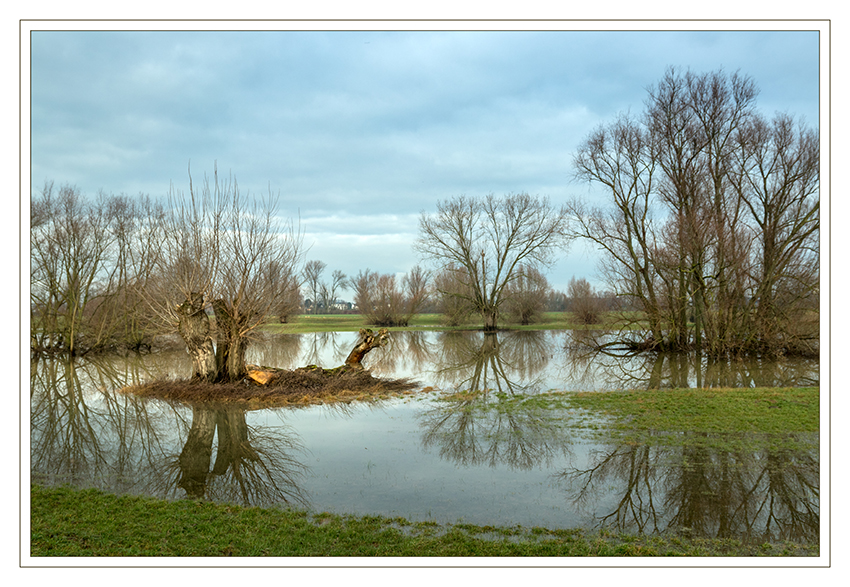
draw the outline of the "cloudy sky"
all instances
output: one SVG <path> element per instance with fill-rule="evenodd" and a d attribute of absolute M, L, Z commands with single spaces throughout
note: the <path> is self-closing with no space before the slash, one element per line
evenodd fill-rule
<path fill-rule="evenodd" d="M 586 186 L 572 180 L 571 154 L 595 126 L 611 121 L 619 111 L 641 111 L 647 87 L 657 82 L 669 65 L 701 72 L 722 69 L 750 74 L 761 89 L 758 105 L 768 116 L 780 110 L 804 117 L 812 127 L 819 124 L 819 36 L 817 31 L 696 31 L 692 22 L 678 31 L 303 31 L 227 32 L 33 31 L 31 35 L 31 181 L 34 194 L 48 180 L 72 184 L 91 196 L 101 189 L 111 193 L 166 195 L 170 185 L 187 190 L 189 164 L 195 179 L 217 168 L 236 177 L 243 192 L 280 194 L 280 213 L 300 220 L 310 249 L 308 256 L 351 275 L 367 268 L 384 273 L 405 272 L 418 261 L 412 248 L 420 212 L 434 212 L 437 201 L 457 196 L 526 192 L 560 202 L 571 196 L 593 197 Z M 564 290 L 572 275 L 596 281 L 593 253 L 575 245 L 548 274 L 553 287 Z M 752 28 L 789 27 L 781 22 Z"/>

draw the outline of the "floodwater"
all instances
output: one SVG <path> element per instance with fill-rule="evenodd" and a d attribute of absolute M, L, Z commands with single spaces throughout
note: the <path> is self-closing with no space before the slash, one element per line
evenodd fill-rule
<path fill-rule="evenodd" d="M 500 398 L 558 390 L 819 385 L 817 360 L 711 361 L 693 356 L 644 355 L 637 357 L 588 356 L 576 349 L 581 332 L 538 332 L 471 333 L 398 332 L 388 348 L 371 352 L 365 363 L 376 375 L 414 378 L 425 391 L 407 397 L 377 402 L 254 410 L 175 405 L 157 400 L 144 400 L 119 392 L 120 388 L 156 377 L 185 377 L 192 369 L 185 351 L 91 360 L 43 359 L 31 362 L 31 469 L 33 481 L 50 486 L 63 484 L 171 499 L 197 498 L 265 507 L 277 506 L 360 515 L 400 516 L 414 521 L 556 528 L 598 528 L 645 533 L 684 531 L 696 536 L 817 542 L 819 529 L 819 456 L 817 451 L 724 451 L 707 448 L 624 445 L 588 440 L 575 432 L 570 411 L 528 408 L 526 412 L 499 410 Z M 255 343 L 249 351 L 248 362 L 290 368 L 308 364 L 340 365 L 356 340 L 356 332 L 276 336 Z M 445 394 L 461 390 L 490 390 L 465 401 L 444 401 Z"/>

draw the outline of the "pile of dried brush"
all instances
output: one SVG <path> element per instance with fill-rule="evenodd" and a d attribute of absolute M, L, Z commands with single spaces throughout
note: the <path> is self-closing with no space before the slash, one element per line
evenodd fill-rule
<path fill-rule="evenodd" d="M 407 379 L 386 379 L 373 377 L 368 370 L 341 371 L 330 376 L 325 369 L 301 369 L 290 371 L 277 371 L 273 380 L 266 385 L 257 385 L 247 381 L 232 383 L 211 383 L 195 380 L 158 380 L 123 390 L 138 396 L 154 398 L 183 403 L 220 403 L 270 406 L 287 405 L 304 405 L 342 401 L 366 400 L 410 393 L 418 387 L 417 383 Z"/>

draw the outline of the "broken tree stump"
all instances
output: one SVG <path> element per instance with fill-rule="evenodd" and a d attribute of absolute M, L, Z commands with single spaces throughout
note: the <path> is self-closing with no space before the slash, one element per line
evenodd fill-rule
<path fill-rule="evenodd" d="M 381 328 L 376 334 L 370 329 L 360 329 L 358 341 L 346 359 L 343 365 L 330 369 L 324 369 L 315 365 L 311 365 L 295 369 L 294 372 L 320 372 L 324 376 L 331 377 L 354 371 L 364 371 L 362 361 L 366 354 L 376 348 L 385 346 L 389 340 L 389 331 Z M 271 384 L 283 374 L 291 372 L 284 369 L 253 365 L 246 365 L 247 378 L 257 384 L 265 386 Z"/>
<path fill-rule="evenodd" d="M 389 339 L 389 331 L 385 328 L 379 330 L 375 335 L 371 329 L 360 329 L 359 333 L 360 339 L 348 356 L 345 361 L 345 366 L 356 369 L 363 369 L 362 361 L 366 354 L 375 348 L 382 347 L 386 345 Z"/>

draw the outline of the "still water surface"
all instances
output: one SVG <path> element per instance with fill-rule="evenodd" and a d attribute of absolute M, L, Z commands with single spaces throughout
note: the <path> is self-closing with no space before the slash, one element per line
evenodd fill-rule
<path fill-rule="evenodd" d="M 319 512 L 401 516 L 411 520 L 557 528 L 598 528 L 650 533 L 684 529 L 697 535 L 736 537 L 745 540 L 817 540 L 819 519 L 819 458 L 816 450 L 789 453 L 766 450 L 742 453 L 704 449 L 607 444 L 581 437 L 570 425 L 574 415 L 564 410 L 500 411 L 499 397 L 557 390 L 818 385 L 818 363 L 810 360 L 712 362 L 692 356 L 590 357 L 578 352 L 574 332 L 443 333 L 394 332 L 392 347 L 369 354 L 366 365 L 382 376 L 415 378 L 427 390 L 409 397 L 379 402 L 257 410 L 174 405 L 156 400 L 141 400 L 117 391 L 123 386 L 156 377 L 183 377 L 191 371 L 188 355 L 182 351 L 92 360 L 41 359 L 31 364 L 31 464 L 33 481 L 45 484 L 66 484 L 170 499 L 197 498 L 259 506 L 296 506 Z M 357 338 L 355 333 L 322 333 L 271 337 L 251 347 L 249 362 L 291 368 L 312 363 L 328 366 L 340 365 Z M 446 392 L 473 389 L 492 390 L 469 401 L 443 401 Z"/>

